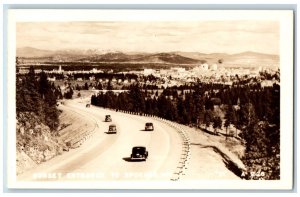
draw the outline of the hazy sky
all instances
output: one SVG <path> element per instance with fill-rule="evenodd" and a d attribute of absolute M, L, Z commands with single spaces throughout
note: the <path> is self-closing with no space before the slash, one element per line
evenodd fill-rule
<path fill-rule="evenodd" d="M 39 22 L 17 23 L 17 48 L 24 47 L 32 47 L 40 49 L 53 50 L 76 49 L 91 49 L 119 51 L 128 52 L 159 52 L 180 51 L 191 52 L 214 53 L 237 53 L 245 51 L 252 51 L 273 54 L 279 54 L 279 22 L 275 21 L 208 21 L 206 22 Z"/>

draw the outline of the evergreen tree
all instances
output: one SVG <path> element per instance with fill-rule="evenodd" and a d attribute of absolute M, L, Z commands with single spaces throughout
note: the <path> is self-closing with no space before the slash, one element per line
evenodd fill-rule
<path fill-rule="evenodd" d="M 179 123 L 183 123 L 184 125 L 186 123 L 184 118 L 186 115 L 186 111 L 184 107 L 183 100 L 183 98 L 181 97 L 179 97 L 177 103 L 177 109 L 178 119 Z"/>
<path fill-rule="evenodd" d="M 91 104 L 94 105 L 98 105 L 97 101 L 97 97 L 94 95 L 92 95 L 91 98 Z"/>
<path fill-rule="evenodd" d="M 58 127 L 59 119 L 59 115 L 58 111 L 56 107 L 56 97 L 54 93 L 54 91 L 50 90 L 46 92 L 45 99 L 46 97 L 44 106 L 45 114 L 46 114 L 45 119 L 47 124 L 54 132 L 57 127 Z"/>
<path fill-rule="evenodd" d="M 38 89 L 36 77 L 34 70 L 35 69 L 31 66 L 29 70 L 29 72 L 26 76 L 26 77 L 23 88 L 24 98 L 24 102 L 25 102 L 27 107 L 25 111 L 31 111 L 37 114 L 38 115 L 42 115 L 42 105 L 39 93 L 38 94 Z"/>
<path fill-rule="evenodd" d="M 134 85 L 132 85 L 130 86 L 129 95 L 129 101 L 133 106 L 133 111 L 138 112 L 144 112 L 145 108 L 145 95 L 140 89 L 138 84 Z"/>
<path fill-rule="evenodd" d="M 107 90 L 113 90 L 113 87 L 111 83 L 111 81 L 110 79 L 107 86 Z"/>
<path fill-rule="evenodd" d="M 85 90 L 88 90 L 89 88 L 88 84 L 89 83 L 85 82 L 84 87 Z"/>
<path fill-rule="evenodd" d="M 47 78 L 47 74 L 46 76 L 45 72 L 42 71 L 40 74 L 39 83 L 39 92 L 42 97 L 43 98 L 44 98 L 46 93 L 48 92 L 50 87 L 49 86 L 48 80 Z"/>
<path fill-rule="evenodd" d="M 102 84 L 99 82 L 98 81 L 97 89 L 99 90 L 103 90 Z"/>
<path fill-rule="evenodd" d="M 226 139 L 227 141 L 228 132 L 228 128 L 230 125 L 231 124 L 229 119 L 226 119 L 224 123 L 224 127 L 226 128 Z"/>
<path fill-rule="evenodd" d="M 241 105 L 239 112 L 239 118 L 238 125 L 241 129 L 244 126 L 250 125 L 250 124 L 258 122 L 257 121 L 255 110 L 252 104 L 251 103 L 247 103 L 243 105 Z"/>
<path fill-rule="evenodd" d="M 225 114 L 225 115 L 224 119 L 225 117 L 224 127 L 226 127 L 226 138 L 227 140 L 228 131 L 227 133 L 228 129 L 228 128 L 230 125 L 231 124 L 235 122 L 234 118 L 235 115 L 233 107 L 230 103 L 227 107 Z"/>
<path fill-rule="evenodd" d="M 24 79 L 18 78 L 16 78 L 16 111 L 18 112 L 22 112 L 27 110 L 27 108 L 24 95 Z"/>
<path fill-rule="evenodd" d="M 81 90 L 81 87 L 77 84 L 76 83 L 75 89 L 79 91 Z"/>
<path fill-rule="evenodd" d="M 187 93 L 186 96 L 185 100 L 184 101 L 184 109 L 185 109 L 187 113 L 186 122 L 187 120 L 186 124 L 190 124 L 191 122 L 196 123 L 198 113 L 197 115 L 197 112 L 195 110 L 194 98 L 193 100 L 191 93 Z"/>
<path fill-rule="evenodd" d="M 213 110 L 214 109 L 214 105 L 212 101 L 209 97 L 206 97 L 205 100 L 205 109 L 208 110 Z"/>
<path fill-rule="evenodd" d="M 210 126 L 213 119 L 213 115 L 211 110 L 206 110 L 204 114 L 204 122 L 206 127 L 205 128 L 206 131 L 209 126 Z"/>
<path fill-rule="evenodd" d="M 218 116 L 217 116 L 213 118 L 213 126 L 215 134 L 217 134 L 217 130 L 218 128 L 221 129 L 222 123 L 222 121 L 220 117 Z"/>
<path fill-rule="evenodd" d="M 42 122 L 50 127 L 52 131 L 55 131 L 58 125 L 58 111 L 56 108 L 57 97 L 56 92 L 57 91 L 54 85 L 49 83 L 46 76 L 44 72 L 41 73 L 38 81 L 33 68 L 34 67 L 30 67 L 29 72 L 25 77 L 26 78 L 21 78 L 17 77 L 16 88 L 16 106 L 17 114 L 23 112 L 32 112 L 39 117 Z"/>
<path fill-rule="evenodd" d="M 66 88 L 66 92 L 64 94 L 64 98 L 68 99 L 72 99 L 73 95 L 73 93 L 74 93 L 72 88 L 69 86 Z"/>

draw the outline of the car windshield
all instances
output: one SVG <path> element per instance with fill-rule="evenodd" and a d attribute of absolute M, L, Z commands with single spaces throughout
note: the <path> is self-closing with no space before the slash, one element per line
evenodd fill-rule
<path fill-rule="evenodd" d="M 145 152 L 145 147 L 136 147 L 134 148 L 133 148 L 132 152 L 135 154 L 144 154 Z"/>
<path fill-rule="evenodd" d="M 152 126 L 152 123 L 146 123 L 146 126 Z"/>

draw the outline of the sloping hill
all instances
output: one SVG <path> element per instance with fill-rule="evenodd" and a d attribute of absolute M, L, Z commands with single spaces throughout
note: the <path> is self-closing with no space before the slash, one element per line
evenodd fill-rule
<path fill-rule="evenodd" d="M 110 53 L 100 54 L 101 55 L 88 56 L 79 60 L 88 60 L 96 62 L 128 62 L 133 60 L 134 59 L 143 57 L 145 55 L 139 54 L 129 55 L 124 53 L 118 52 L 108 52 Z"/>
<path fill-rule="evenodd" d="M 194 52 L 175 52 L 176 54 L 195 59 L 200 60 L 205 60 L 208 64 L 221 63 L 218 61 L 220 61 L 226 66 L 270 66 L 279 65 L 279 61 L 280 59 L 278 55 L 259 53 L 250 51 L 246 51 L 246 52 L 234 54 L 218 53 L 213 53 L 209 54 Z"/>
<path fill-rule="evenodd" d="M 201 62 L 198 60 L 186 57 L 173 53 L 158 53 L 156 54 L 148 55 L 141 58 L 135 59 L 132 61 L 139 62 L 143 62 L 160 63 L 170 63 L 187 64 L 193 64 Z"/>
<path fill-rule="evenodd" d="M 246 52 L 236 54 L 216 53 L 212 53 L 208 54 L 197 52 L 183 52 L 175 51 L 177 52 L 159 53 L 145 53 L 141 52 L 133 53 L 113 52 L 109 52 L 103 53 L 103 51 L 96 50 L 60 50 L 54 51 L 46 50 L 42 50 L 30 47 L 26 47 L 22 48 L 17 48 L 17 56 L 27 58 L 41 58 L 46 57 L 52 59 L 52 61 L 64 61 L 71 62 L 78 61 L 99 62 L 140 63 L 179 64 L 193 64 L 206 63 L 210 64 L 221 63 L 225 66 L 274 66 L 279 65 L 279 55 L 266 54 L 248 51 Z"/>
<path fill-rule="evenodd" d="M 47 57 L 52 56 L 54 52 L 49 50 L 42 50 L 30 47 L 24 47 L 22 48 L 17 48 L 16 52 L 17 56 L 22 57 Z"/>
<path fill-rule="evenodd" d="M 179 52 L 173 52 L 176 54 L 186 57 L 199 60 L 204 60 L 208 61 L 212 59 L 215 60 L 223 58 L 228 56 L 228 54 L 224 53 L 213 53 L 209 54 L 197 52 L 183 52 L 177 51 Z"/>
<path fill-rule="evenodd" d="M 279 65 L 279 63 L 280 59 L 278 55 L 266 54 L 248 51 L 242 53 L 230 55 L 224 58 L 224 63 L 233 65 L 237 65 L 244 66 L 242 65 L 257 66 L 272 66 Z"/>
<path fill-rule="evenodd" d="M 131 55 L 119 52 L 115 52 L 117 53 L 106 53 L 104 54 L 91 57 L 86 57 L 82 59 L 79 59 L 82 61 L 87 60 L 97 62 L 121 62 L 142 63 L 168 63 L 187 64 L 193 64 L 198 63 L 201 61 L 194 59 L 190 58 L 175 54 L 176 53 L 166 53 L 146 54 L 133 54 Z"/>

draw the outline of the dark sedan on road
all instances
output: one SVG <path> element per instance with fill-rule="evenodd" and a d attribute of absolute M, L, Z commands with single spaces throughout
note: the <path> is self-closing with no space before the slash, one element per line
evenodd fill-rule
<path fill-rule="evenodd" d="M 110 126 L 109 124 L 109 128 L 107 133 L 110 134 L 116 134 L 117 133 L 117 129 L 115 124 L 111 124 Z"/>
<path fill-rule="evenodd" d="M 110 115 L 106 115 L 105 118 L 105 122 L 111 122 L 112 120 L 111 116 Z"/>
<path fill-rule="evenodd" d="M 132 148 L 131 160 L 139 160 L 146 161 L 146 160 L 148 156 L 148 150 L 147 152 L 146 147 L 142 146 L 136 146 Z"/>
<path fill-rule="evenodd" d="M 145 124 L 145 131 L 153 131 L 154 129 L 153 123 L 149 122 Z"/>

